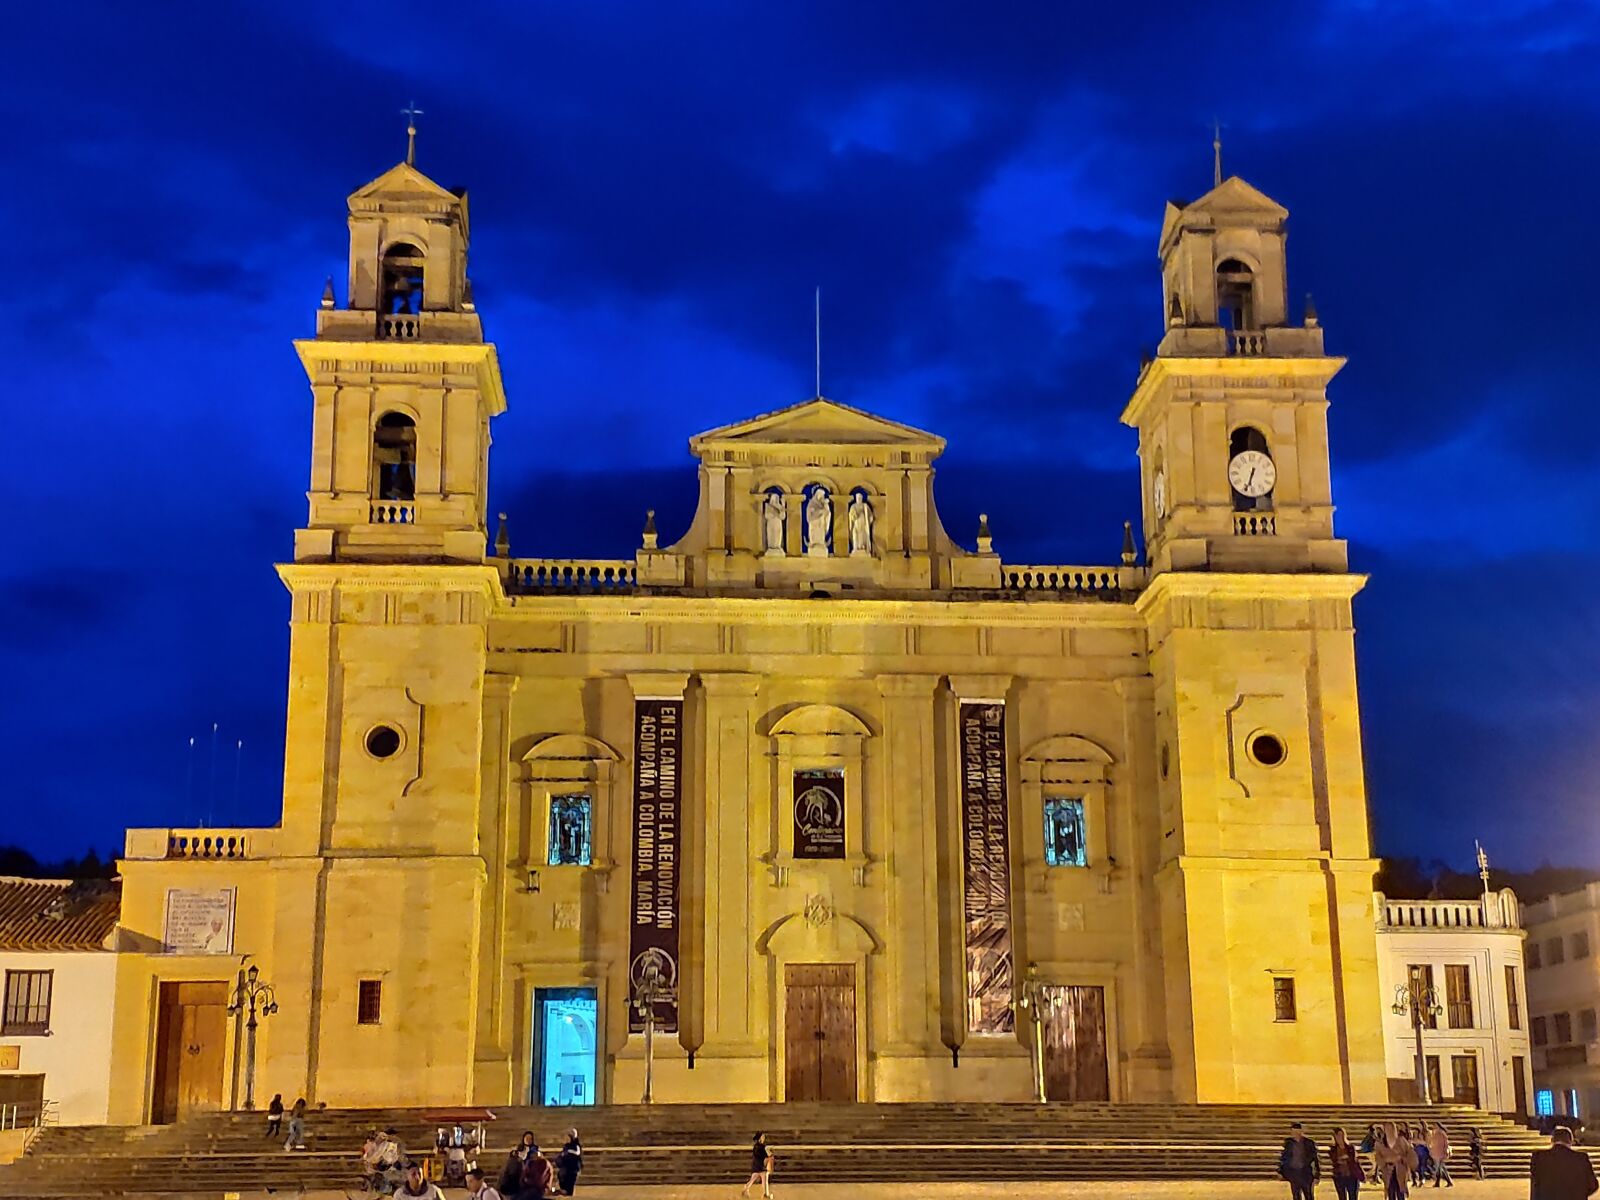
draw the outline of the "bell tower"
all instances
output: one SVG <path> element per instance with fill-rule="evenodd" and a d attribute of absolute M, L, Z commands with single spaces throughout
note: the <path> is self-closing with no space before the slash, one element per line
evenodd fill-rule
<path fill-rule="evenodd" d="M 1121 420 L 1138 429 L 1148 556 L 1152 571 L 1344 572 L 1346 545 L 1333 536 L 1325 389 L 1345 360 L 1325 355 L 1322 330 L 1308 299 L 1302 323 L 1289 323 L 1285 251 L 1287 210 L 1238 177 L 1230 177 L 1193 203 L 1167 205 L 1159 246 L 1166 330 L 1154 359 L 1146 364 Z"/>
<path fill-rule="evenodd" d="M 482 561 L 485 554 L 489 422 L 506 407 L 495 347 L 485 342 L 467 271 L 469 229 L 466 193 L 441 188 L 407 160 L 349 196 L 349 264 L 345 307 L 338 308 L 331 279 L 320 302 L 315 337 L 294 343 L 312 386 L 314 401 L 309 518 L 294 540 L 296 561 Z"/>
<path fill-rule="evenodd" d="M 1326 354 L 1314 310 L 1297 325 L 1288 321 L 1284 208 L 1235 176 L 1190 204 L 1168 204 L 1160 240 L 1165 333 L 1121 419 L 1138 430 L 1150 580 L 1135 602 L 1146 622 L 1153 698 L 1154 801 L 1163 834 L 1158 872 L 1175 1098 L 1186 1101 L 1374 1102 L 1386 1095 L 1371 905 L 1372 880 L 1353 642 L 1352 601 L 1365 580 L 1346 571 L 1346 544 L 1333 536 L 1325 389 L 1344 361 Z"/>

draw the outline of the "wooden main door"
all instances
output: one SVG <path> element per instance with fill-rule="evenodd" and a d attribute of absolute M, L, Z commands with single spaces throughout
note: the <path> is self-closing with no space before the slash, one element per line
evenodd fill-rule
<path fill-rule="evenodd" d="M 1046 1098 L 1053 1101 L 1109 1101 L 1109 1086 L 1104 991 L 1102 987 L 1055 985 L 1044 988 L 1043 1026 L 1045 1090 Z"/>
<path fill-rule="evenodd" d="M 171 1123 L 195 1112 L 222 1109 L 224 1102 L 224 1073 L 228 986 L 225 982 L 160 983 L 156 1036 L 154 1081 L 151 1109 L 151 1123 Z"/>
<path fill-rule="evenodd" d="M 1529 1114 L 1526 1075 L 1526 1064 L 1523 1056 L 1513 1056 L 1512 1061 L 1514 1096 L 1514 1112 L 1520 1117 L 1526 1118 Z"/>
<path fill-rule="evenodd" d="M 1469 1054 L 1452 1056 L 1451 1061 L 1453 1080 L 1453 1098 L 1454 1103 L 1478 1107 L 1480 1103 L 1477 1056 Z"/>
<path fill-rule="evenodd" d="M 786 966 L 785 1067 L 785 1099 L 789 1101 L 833 1101 L 852 1102 L 857 1101 L 854 967 L 850 964 L 791 964 Z"/>

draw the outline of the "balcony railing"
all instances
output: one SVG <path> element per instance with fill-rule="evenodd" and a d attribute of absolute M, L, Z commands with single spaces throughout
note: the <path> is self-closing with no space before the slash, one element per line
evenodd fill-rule
<path fill-rule="evenodd" d="M 1475 900 L 1393 900 L 1377 895 L 1375 915 L 1379 928 L 1416 928 L 1439 929 L 1473 928 L 1518 929 L 1518 913 L 1514 895 L 1505 889 Z"/>
<path fill-rule="evenodd" d="M 248 857 L 247 835 L 242 831 L 210 830 L 174 830 L 169 833 L 166 857 L 170 859 L 209 860 L 241 860 Z"/>
<path fill-rule="evenodd" d="M 372 524 L 386 524 L 413 525 L 416 521 L 416 506 L 414 501 L 375 501 L 370 504 L 369 519 Z"/>
<path fill-rule="evenodd" d="M 1229 331 L 1228 336 L 1228 350 L 1231 355 L 1242 356 L 1262 356 L 1267 354 L 1267 338 L 1264 331 Z"/>
<path fill-rule="evenodd" d="M 636 565 L 634 560 L 526 559 L 513 559 L 508 562 L 506 589 L 509 594 L 622 594 L 632 592 L 636 584 Z"/>
<path fill-rule="evenodd" d="M 422 316 L 418 314 L 380 314 L 378 318 L 377 335 L 380 340 L 419 340 L 422 335 Z"/>
<path fill-rule="evenodd" d="M 1245 536 L 1259 536 L 1276 535 L 1275 514 L 1268 512 L 1253 512 L 1237 512 L 1233 514 L 1233 530 L 1236 535 Z"/>
<path fill-rule="evenodd" d="M 1116 599 L 1126 591 L 1136 590 L 1142 581 L 1142 572 L 1137 568 L 1089 566 L 1035 565 L 1001 565 L 1002 588 L 1015 592 L 1082 596 Z"/>

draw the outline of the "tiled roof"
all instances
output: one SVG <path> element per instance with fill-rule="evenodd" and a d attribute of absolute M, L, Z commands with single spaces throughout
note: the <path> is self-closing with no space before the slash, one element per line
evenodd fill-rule
<path fill-rule="evenodd" d="M 47 880 L 0 877 L 0 950 L 44 951 L 101 950 L 118 921 L 120 910 L 120 883 L 108 880 L 81 881 Z"/>

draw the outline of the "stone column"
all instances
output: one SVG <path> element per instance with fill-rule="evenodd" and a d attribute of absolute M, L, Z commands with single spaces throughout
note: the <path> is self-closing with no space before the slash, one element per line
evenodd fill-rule
<path fill-rule="evenodd" d="M 889 870 L 885 883 L 887 1001 L 881 1058 L 934 1059 L 938 1075 L 948 1070 L 948 1056 L 941 1039 L 941 951 L 939 941 L 939 845 L 937 813 L 934 696 L 940 678 L 935 675 L 879 675 L 876 682 L 884 703 L 880 765 L 882 774 L 881 807 Z M 914 1092 L 915 1078 L 892 1081 L 900 1092 Z M 913 1099 L 911 1094 L 892 1094 L 879 1099 Z M 906 1062 L 903 1070 L 914 1075 L 917 1065 Z"/>
<path fill-rule="evenodd" d="M 754 976 L 754 944 L 758 931 L 752 927 L 751 890 L 758 878 L 752 839 L 753 796 L 765 790 L 757 776 L 756 699 L 760 681 L 755 675 L 738 673 L 701 674 L 704 697 L 704 747 L 695 768 L 703 781 L 704 902 L 701 910 L 704 983 L 702 1014 L 704 1040 L 699 1052 L 707 1057 L 750 1057 L 763 1052 L 755 1022 L 758 983 Z"/>

